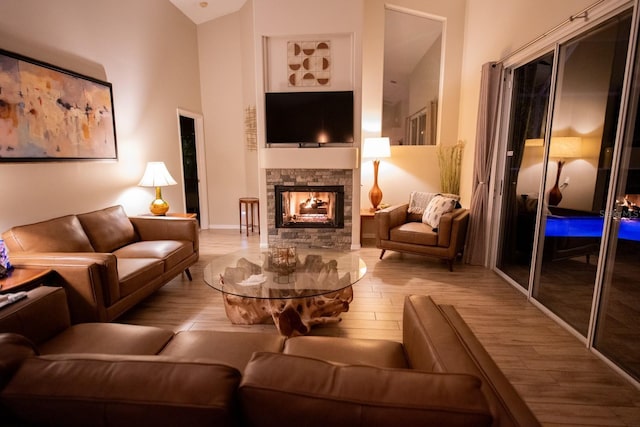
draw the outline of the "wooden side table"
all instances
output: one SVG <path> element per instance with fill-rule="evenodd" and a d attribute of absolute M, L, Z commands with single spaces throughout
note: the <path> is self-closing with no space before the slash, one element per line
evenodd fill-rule
<path fill-rule="evenodd" d="M 240 197 L 239 200 L 239 209 L 240 229 L 240 233 L 242 233 L 242 217 L 243 207 L 244 205 L 245 219 L 246 235 L 249 236 L 249 226 L 251 227 L 251 232 L 253 233 L 255 224 L 258 228 L 258 232 L 260 232 L 259 226 L 260 222 L 260 214 L 259 199 L 255 197 Z M 254 221 L 254 206 L 257 211 L 257 216 L 258 222 L 257 225 Z M 249 224 L 249 214 L 251 217 L 251 223 Z"/>
<path fill-rule="evenodd" d="M 360 243 L 362 246 L 363 236 L 363 232 L 366 224 L 369 224 L 374 223 L 375 211 L 372 211 L 368 208 L 364 208 L 360 210 L 360 219 L 361 223 L 360 232 Z"/>
<path fill-rule="evenodd" d="M 177 213 L 169 212 L 171 213 L 167 213 L 164 215 L 155 215 L 148 213 L 141 215 L 147 217 L 152 217 L 161 219 L 174 218 L 181 218 L 192 219 L 190 218 L 196 219 L 198 214 L 194 213 L 183 213 L 175 212 Z"/>
<path fill-rule="evenodd" d="M 36 287 L 46 282 L 48 276 L 54 270 L 48 269 L 39 269 L 17 268 L 18 267 L 12 269 L 12 270 L 8 276 L 0 279 L 0 293 L 11 293 L 21 291 L 25 291 Z"/>

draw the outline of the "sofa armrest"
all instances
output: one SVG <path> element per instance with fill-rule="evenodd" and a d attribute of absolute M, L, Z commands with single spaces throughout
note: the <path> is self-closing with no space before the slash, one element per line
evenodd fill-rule
<path fill-rule="evenodd" d="M 59 282 L 53 283 L 65 288 L 71 314 L 72 323 L 91 321 L 107 321 L 106 308 L 120 299 L 119 281 L 116 256 L 109 253 L 84 252 L 78 253 L 54 252 L 28 253 L 12 252 L 11 257 L 12 264 L 17 267 L 32 268 L 37 267 L 53 269 L 57 275 Z"/>
<path fill-rule="evenodd" d="M 0 310 L 0 332 L 18 334 L 25 337 L 35 344 L 39 346 L 69 328 L 71 323 L 66 293 L 62 287 L 39 286 L 27 292 L 27 297 L 20 300 Z"/>
<path fill-rule="evenodd" d="M 191 218 L 168 218 L 146 217 L 129 217 L 129 218 L 141 240 L 145 241 L 156 240 L 176 240 L 189 241 L 193 243 L 194 252 L 199 252 L 199 231 L 197 219 Z"/>
<path fill-rule="evenodd" d="M 464 250 L 469 218 L 469 211 L 465 209 L 452 218 L 451 230 L 447 252 L 450 259 L 453 259 Z"/>
<path fill-rule="evenodd" d="M 380 210 L 376 212 L 374 218 L 376 226 L 376 239 L 377 241 L 390 239 L 390 230 L 406 222 L 407 220 L 408 203 L 404 204 L 396 205 Z"/>
<path fill-rule="evenodd" d="M 486 350 L 454 307 L 450 305 L 440 305 L 439 307 L 442 313 L 456 333 L 460 341 L 464 346 L 469 357 L 478 371 L 474 372 L 483 382 L 482 388 L 486 396 L 495 419 L 503 425 L 540 426 L 539 422 L 531 410 Z"/>
<path fill-rule="evenodd" d="M 540 426 L 533 414 L 464 321 L 452 306 L 436 304 L 431 297 L 424 295 L 410 295 L 405 298 L 403 314 L 403 342 L 408 359 L 413 369 L 445 373 L 463 373 L 480 378 L 482 382 L 481 389 L 488 403 L 496 426 Z"/>
<path fill-rule="evenodd" d="M 468 215 L 468 210 L 464 208 L 459 208 L 443 215 L 440 220 L 438 228 L 438 246 L 443 247 L 449 247 L 453 244 L 454 247 L 458 242 L 458 236 L 464 227 L 464 231 L 466 234 L 466 218 Z"/>
<path fill-rule="evenodd" d="M 35 425 L 96 426 L 96 417 L 108 423 L 100 425 L 127 426 L 153 425 L 158 426 L 232 426 L 237 416 L 237 409 L 234 397 L 240 380 L 240 373 L 234 368 L 212 362 L 184 362 L 160 356 L 108 356 L 93 354 L 68 354 L 64 355 L 31 357 L 25 360 L 0 395 L 4 408 L 21 422 Z"/>

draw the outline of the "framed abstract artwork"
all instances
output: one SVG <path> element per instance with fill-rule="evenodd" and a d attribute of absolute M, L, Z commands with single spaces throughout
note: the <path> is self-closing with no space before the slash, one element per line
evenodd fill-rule
<path fill-rule="evenodd" d="M 0 162 L 18 162 L 117 159 L 117 150 L 112 90 L 111 84 L 0 49 Z"/>

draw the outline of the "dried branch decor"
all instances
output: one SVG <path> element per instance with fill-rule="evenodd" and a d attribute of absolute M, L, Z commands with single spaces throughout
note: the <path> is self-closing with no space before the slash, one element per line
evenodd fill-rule
<path fill-rule="evenodd" d="M 256 112 L 256 106 L 248 106 L 245 110 L 245 136 L 246 146 L 249 151 L 257 151 L 257 135 Z"/>
<path fill-rule="evenodd" d="M 462 157 L 465 143 L 463 141 L 459 141 L 454 145 L 444 146 L 439 144 L 437 148 L 437 153 L 440 170 L 441 191 L 444 193 L 459 194 L 460 188 L 460 178 Z"/>

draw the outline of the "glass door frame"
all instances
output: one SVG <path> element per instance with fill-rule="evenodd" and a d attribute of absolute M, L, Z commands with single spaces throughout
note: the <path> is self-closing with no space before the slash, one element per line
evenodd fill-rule
<path fill-rule="evenodd" d="M 556 42 L 550 47 L 536 52 L 517 64 L 503 67 L 503 88 L 500 113 L 499 122 L 499 137 L 498 146 L 494 153 L 492 182 L 494 182 L 494 191 L 492 207 L 492 214 L 491 247 L 495 249 L 490 252 L 490 268 L 520 291 L 526 295 L 529 301 L 533 300 L 532 293 L 535 274 L 539 273 L 540 265 L 536 260 L 540 237 L 540 217 L 547 202 L 541 197 L 542 203 L 538 203 L 536 209 L 536 225 L 533 240 L 535 242 L 532 253 L 532 264 L 536 268 L 530 269 L 528 287 L 524 288 L 497 267 L 498 251 L 500 244 L 500 233 L 502 205 L 502 196 L 505 186 L 506 175 L 505 168 L 509 154 L 506 149 L 508 145 L 510 118 L 510 112 L 514 95 L 513 90 L 513 81 L 515 69 L 548 54 L 553 52 L 553 60 L 551 80 L 552 84 L 550 88 L 545 129 L 543 160 L 544 164 L 548 163 L 550 134 L 555 101 L 557 70 L 560 42 Z M 547 177 L 547 168 L 543 167 L 538 193 L 542 195 Z"/>
<path fill-rule="evenodd" d="M 610 270 L 610 264 L 614 261 L 607 259 L 615 245 L 611 237 L 615 212 L 620 170 L 628 138 L 632 138 L 633 129 L 628 122 L 630 98 L 633 94 L 633 72 L 640 74 L 640 58 L 636 58 L 640 23 L 639 0 L 619 1 L 594 15 L 590 14 L 588 22 L 569 24 L 565 29 L 558 32 L 553 42 L 545 43 L 541 41 L 520 53 L 503 61 L 503 75 L 497 146 L 492 161 L 493 196 L 491 205 L 489 268 L 514 287 L 527 296 L 527 300 L 533 304 L 575 336 L 588 348 L 618 373 L 640 388 L 639 383 L 621 368 L 595 349 L 594 344 L 595 333 L 606 273 Z M 548 202 L 538 203 L 537 209 L 532 263 L 535 267 L 530 270 L 529 285 L 526 290 L 497 267 L 501 225 L 502 197 L 506 175 L 505 170 L 509 132 L 511 104 L 513 100 L 513 78 L 515 69 L 543 55 L 554 52 L 554 59 L 552 83 L 545 134 L 544 165 L 548 163 L 553 111 L 555 104 L 557 70 L 560 46 L 571 39 L 589 31 L 611 18 L 632 8 L 633 13 L 626 59 L 624 81 L 613 152 L 606 204 L 605 216 L 587 335 L 583 336 L 570 325 L 539 302 L 533 297 L 534 281 L 541 270 L 541 260 L 538 253 L 544 225 L 541 221 L 542 211 Z M 544 166 L 541 181 L 539 194 L 543 194 L 548 168 Z M 640 105 L 638 105 L 636 114 L 640 114 Z M 635 89 L 640 93 L 640 88 Z"/>
<path fill-rule="evenodd" d="M 639 0 L 634 0 L 634 11 L 631 24 L 629 44 L 627 54 L 619 115 L 619 122 L 616 134 L 612 159 L 610 180 L 606 205 L 602 242 L 599 256 L 600 258 L 594 291 L 587 341 L 587 347 L 609 365 L 614 370 L 640 388 L 640 382 L 610 360 L 595 347 L 595 337 L 598 319 L 601 307 L 601 301 L 608 276 L 612 274 L 614 267 L 618 235 L 619 227 L 614 230 L 614 222 L 618 213 L 618 191 L 622 181 L 621 170 L 627 168 L 624 180 L 626 185 L 632 140 L 635 132 L 635 123 L 629 121 L 630 109 L 634 109 L 634 114 L 640 114 L 640 100 L 634 105 L 632 99 L 640 95 L 640 55 L 639 51 L 640 23 L 640 4 Z"/>

